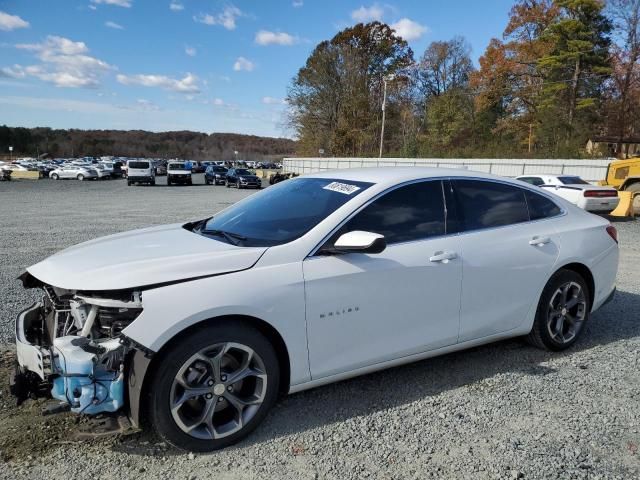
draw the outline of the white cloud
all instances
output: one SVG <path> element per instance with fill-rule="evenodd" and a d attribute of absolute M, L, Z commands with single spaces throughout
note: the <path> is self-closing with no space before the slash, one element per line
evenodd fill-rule
<path fill-rule="evenodd" d="M 11 31 L 16 29 L 25 28 L 30 26 L 29 22 L 25 21 L 20 17 L 15 15 L 11 15 L 0 10 L 0 30 L 5 31 Z"/>
<path fill-rule="evenodd" d="M 303 0 L 295 0 L 292 2 L 292 6 L 295 8 L 298 8 L 303 6 L 304 4 Z"/>
<path fill-rule="evenodd" d="M 241 56 L 240 58 L 239 56 L 233 66 L 233 70 L 236 71 L 247 71 L 249 72 L 254 70 L 255 66 L 253 62 Z"/>
<path fill-rule="evenodd" d="M 21 78 L 28 75 L 53 84 L 59 87 L 95 87 L 99 85 L 99 77 L 104 73 L 115 68 L 105 62 L 86 54 L 90 51 L 84 42 L 76 42 L 63 37 L 53 36 L 48 36 L 45 42 L 32 44 L 17 44 L 15 48 L 33 52 L 42 64 L 23 67 L 15 64 L 12 71 L 14 75 L 18 72 Z M 8 72 L 3 69 L 4 74 Z"/>
<path fill-rule="evenodd" d="M 362 6 L 356 10 L 352 11 L 351 16 L 354 21 L 364 23 L 372 21 L 379 21 L 383 19 L 384 13 L 384 9 L 380 6 L 378 4 L 374 4 L 369 7 Z"/>
<path fill-rule="evenodd" d="M 175 11 L 180 11 L 184 10 L 184 5 L 175 1 L 172 1 L 169 6 L 170 10 Z"/>
<path fill-rule="evenodd" d="M 229 5 L 220 13 L 214 15 L 201 13 L 193 17 L 194 21 L 208 25 L 221 25 L 228 30 L 234 30 L 236 27 L 236 20 L 243 15 L 242 11 L 233 5 Z"/>
<path fill-rule="evenodd" d="M 197 51 L 195 47 L 185 46 L 185 51 L 186 55 L 193 57 L 194 57 L 197 55 Z"/>
<path fill-rule="evenodd" d="M 24 69 L 21 65 L 16 64 L 10 67 L 4 67 L 0 69 L 0 77 L 19 79 L 23 78 L 27 75 Z"/>
<path fill-rule="evenodd" d="M 428 31 L 427 27 L 407 18 L 403 18 L 389 26 L 397 32 L 395 33 L 405 40 L 409 41 L 418 39 Z"/>
<path fill-rule="evenodd" d="M 224 106 L 225 104 L 225 102 L 220 98 L 216 98 L 212 100 L 212 104 L 215 106 Z"/>
<path fill-rule="evenodd" d="M 266 96 L 262 98 L 262 103 L 268 105 L 283 105 L 287 103 L 284 99 L 267 96 Z"/>
<path fill-rule="evenodd" d="M 108 21 L 104 23 L 106 27 L 119 30 L 123 30 L 125 28 L 121 25 L 111 21 Z"/>
<path fill-rule="evenodd" d="M 176 79 L 162 75 L 147 75 L 143 74 L 133 75 L 128 75 L 118 74 L 116 78 L 118 82 L 124 85 L 138 85 L 148 87 L 159 87 L 168 90 L 181 93 L 200 93 L 199 81 L 198 77 L 188 72 L 185 77 L 181 79 Z"/>
<path fill-rule="evenodd" d="M 94 11 L 98 9 L 97 8 L 95 5 L 89 5 L 88 7 L 89 9 Z"/>
<path fill-rule="evenodd" d="M 148 100 L 144 99 L 137 99 L 136 102 L 137 107 L 142 110 L 149 111 L 156 111 L 160 110 L 160 107 L 152 102 Z"/>
<path fill-rule="evenodd" d="M 102 4 L 118 6 L 122 7 L 129 8 L 132 6 L 132 1 L 134 0 L 91 0 L 92 3 L 97 4 Z"/>
<path fill-rule="evenodd" d="M 256 33 L 255 38 L 255 43 L 265 46 L 268 45 L 278 45 L 289 46 L 297 43 L 298 39 L 290 34 L 283 32 L 273 32 L 265 30 L 261 30 Z"/>

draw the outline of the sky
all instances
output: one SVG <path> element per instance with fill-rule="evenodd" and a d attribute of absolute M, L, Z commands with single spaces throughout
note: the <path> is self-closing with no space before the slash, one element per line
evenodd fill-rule
<path fill-rule="evenodd" d="M 285 126 L 287 86 L 318 43 L 331 38 L 340 30 L 357 23 L 378 20 L 388 23 L 409 42 L 417 59 L 431 42 L 463 35 L 471 45 L 474 62 L 481 56 L 492 37 L 501 37 L 513 0 L 401 0 L 386 2 L 369 2 L 345 0 L 52 0 L 0 0 L 0 123 L 11 126 L 96 129 L 189 130 L 205 132 L 229 132 L 280 137 L 293 135 Z"/>

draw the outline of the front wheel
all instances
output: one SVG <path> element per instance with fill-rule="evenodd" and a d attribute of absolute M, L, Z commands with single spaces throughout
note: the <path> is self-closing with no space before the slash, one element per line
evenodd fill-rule
<path fill-rule="evenodd" d="M 58 180 L 59 178 L 58 174 L 52 174 L 51 177 L 54 180 Z"/>
<path fill-rule="evenodd" d="M 213 325 L 195 331 L 171 347 L 162 357 L 150 385 L 149 411 L 152 423 L 157 433 L 170 444 L 186 450 L 204 452 L 223 448 L 238 442 L 258 426 L 277 399 L 280 378 L 278 361 L 273 347 L 261 333 L 248 325 L 230 323 Z"/>
<path fill-rule="evenodd" d="M 79 181 L 83 181 L 85 177 L 83 176 L 85 175 L 80 174 L 77 176 L 77 180 Z"/>
<path fill-rule="evenodd" d="M 559 270 L 549 280 L 543 291 L 537 308 L 536 315 L 532 329 L 527 338 L 530 343 L 539 348 L 554 351 L 560 351 L 568 348 L 576 342 L 583 330 L 585 324 L 589 318 L 591 309 L 589 288 L 582 276 L 571 270 Z"/>

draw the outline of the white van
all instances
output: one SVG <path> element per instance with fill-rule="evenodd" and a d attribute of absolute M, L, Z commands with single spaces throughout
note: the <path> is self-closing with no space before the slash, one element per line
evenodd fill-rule
<path fill-rule="evenodd" d="M 129 186 L 135 183 L 147 183 L 151 185 L 155 185 L 155 169 L 151 161 L 147 160 L 129 160 L 127 163 L 127 182 Z"/>

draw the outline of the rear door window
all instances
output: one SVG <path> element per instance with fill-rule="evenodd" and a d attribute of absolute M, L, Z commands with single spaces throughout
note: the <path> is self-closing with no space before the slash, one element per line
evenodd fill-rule
<path fill-rule="evenodd" d="M 468 231 L 505 226 L 529 221 L 529 215 L 523 189 L 510 185 L 497 182 L 478 180 L 466 180 L 453 180 L 458 215 L 461 222 L 462 230 Z"/>

